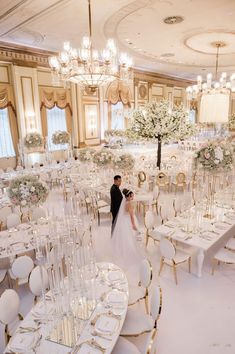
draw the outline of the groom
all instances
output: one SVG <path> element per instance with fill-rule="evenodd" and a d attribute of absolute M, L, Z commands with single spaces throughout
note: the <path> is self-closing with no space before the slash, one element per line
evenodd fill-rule
<path fill-rule="evenodd" d="M 115 177 L 114 175 L 114 182 L 110 190 L 111 202 L 111 211 L 113 219 L 112 220 L 112 230 L 113 232 L 114 223 L 120 207 L 123 197 L 121 192 L 119 188 L 121 184 L 122 180 L 120 175 L 116 175 Z"/>

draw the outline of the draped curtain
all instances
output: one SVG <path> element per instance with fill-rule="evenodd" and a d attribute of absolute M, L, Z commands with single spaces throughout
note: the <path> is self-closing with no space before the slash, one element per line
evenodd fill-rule
<path fill-rule="evenodd" d="M 48 134 L 47 123 L 47 118 L 46 109 L 51 109 L 55 107 L 56 106 L 61 109 L 65 109 L 66 115 L 66 121 L 67 129 L 70 135 L 72 135 L 72 114 L 71 103 L 70 94 L 69 90 L 63 89 L 48 89 L 42 88 L 40 91 L 41 106 L 40 108 L 41 112 L 41 116 L 42 128 L 43 135 L 45 138 Z"/>
<path fill-rule="evenodd" d="M 8 109 L 8 113 L 10 129 L 12 138 L 13 146 L 14 146 L 15 154 L 18 155 L 18 150 L 19 134 L 17 120 L 16 111 L 13 102 L 13 94 L 11 88 L 8 86 L 0 86 L 0 109 L 4 109 L 6 108 Z"/>
<path fill-rule="evenodd" d="M 123 83 L 118 81 L 113 81 L 115 82 L 111 83 L 107 91 L 107 94 L 108 102 L 115 105 L 119 101 L 120 101 L 126 106 L 131 107 L 131 91 L 129 86 L 127 86 Z"/>

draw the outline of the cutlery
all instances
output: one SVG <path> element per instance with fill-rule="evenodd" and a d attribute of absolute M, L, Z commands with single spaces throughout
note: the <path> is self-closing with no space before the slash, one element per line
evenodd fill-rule
<path fill-rule="evenodd" d="M 96 336 L 106 340 L 109 341 L 113 342 L 112 341 L 112 339 L 107 337 L 104 335 L 99 334 L 97 331 L 93 331 L 91 334 L 92 336 Z"/>

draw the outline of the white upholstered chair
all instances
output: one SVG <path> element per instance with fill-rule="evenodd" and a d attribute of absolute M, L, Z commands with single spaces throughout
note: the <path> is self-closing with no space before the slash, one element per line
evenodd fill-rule
<path fill-rule="evenodd" d="M 6 227 L 6 224 L 7 216 L 11 214 L 12 213 L 11 208 L 10 206 L 5 206 L 0 209 L 0 231 L 2 230 L 5 225 Z"/>
<path fill-rule="evenodd" d="M 21 285 L 28 283 L 29 275 L 33 269 L 34 268 L 34 264 L 32 259 L 28 256 L 24 255 L 17 258 L 15 260 L 12 265 L 11 269 L 8 271 L 11 278 L 12 279 L 16 281 L 17 288 L 20 284 Z"/>
<path fill-rule="evenodd" d="M 121 336 L 120 336 L 112 352 L 112 354 L 141 354 L 141 353 L 138 349 L 132 342 L 125 338 Z"/>
<path fill-rule="evenodd" d="M 43 286 L 44 290 L 48 289 L 49 285 L 49 281 L 47 272 L 45 268 L 43 266 L 41 270 L 39 266 L 36 266 L 32 271 L 29 278 L 29 286 L 30 290 L 36 298 L 42 294 L 42 284 L 41 271 L 42 271 L 43 282 Z"/>
<path fill-rule="evenodd" d="M 13 228 L 17 226 L 21 223 L 21 220 L 19 215 L 15 213 L 12 213 L 8 215 L 6 221 L 7 229 Z"/>
<path fill-rule="evenodd" d="M 141 262 L 141 263 L 139 271 L 139 284 L 136 286 L 130 286 L 129 291 L 129 306 L 133 305 L 140 301 L 141 300 L 145 300 L 146 313 L 148 313 L 148 304 L 149 288 L 151 284 L 152 280 L 152 267 L 150 262 L 146 259 Z"/>
<path fill-rule="evenodd" d="M 235 250 L 235 238 L 230 238 L 232 239 L 229 239 L 225 246 L 225 248 L 229 250 L 234 252 Z"/>
<path fill-rule="evenodd" d="M 172 267 L 175 279 L 176 285 L 177 283 L 177 277 L 176 266 L 181 263 L 188 262 L 189 272 L 190 274 L 191 270 L 191 256 L 188 254 L 180 250 L 177 250 L 170 240 L 166 238 L 162 237 L 160 243 L 160 249 L 161 257 L 159 275 L 160 275 L 164 265 L 165 264 Z"/>
<path fill-rule="evenodd" d="M 33 210 L 32 215 L 32 220 L 35 221 L 36 221 L 41 218 L 46 218 L 46 212 L 44 208 L 40 206 L 38 207 L 37 207 Z"/>
<path fill-rule="evenodd" d="M 154 229 L 162 224 L 162 220 L 160 215 L 159 215 L 155 212 L 151 210 L 148 210 L 145 215 L 144 223 L 146 228 L 146 247 L 147 247 L 149 239 L 150 238 L 151 238 L 155 241 L 160 241 L 160 236 Z"/>
<path fill-rule="evenodd" d="M 4 324 L 5 326 L 5 336 L 6 334 L 5 344 L 7 344 L 11 336 L 14 334 L 18 327 L 22 318 L 22 317 L 19 313 L 20 301 L 19 297 L 15 290 L 10 289 L 6 289 L 3 293 L 0 298 L 0 322 Z"/>
<path fill-rule="evenodd" d="M 162 304 L 162 294 L 161 289 L 158 285 L 152 286 L 151 293 L 149 299 L 149 303 L 150 313 L 146 314 L 143 310 L 139 309 L 129 308 L 128 309 L 125 321 L 121 331 L 121 336 L 128 337 L 131 341 L 138 349 L 140 353 L 151 353 L 151 342 L 154 341 L 157 331 L 157 322 L 159 318 L 161 312 Z M 129 353 L 127 352 L 123 352 L 123 353 Z"/>
<path fill-rule="evenodd" d="M 235 256 L 234 252 L 231 251 L 227 249 L 223 248 L 222 248 L 214 255 L 213 260 L 212 270 L 212 274 L 213 276 L 216 264 L 219 265 L 220 263 L 229 264 L 235 264 Z"/>

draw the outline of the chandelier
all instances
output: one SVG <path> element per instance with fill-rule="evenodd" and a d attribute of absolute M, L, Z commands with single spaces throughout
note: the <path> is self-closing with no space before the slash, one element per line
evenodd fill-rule
<path fill-rule="evenodd" d="M 57 56 L 50 57 L 49 62 L 52 72 L 52 80 L 54 85 L 58 85 L 61 82 L 73 82 L 81 86 L 89 92 L 95 92 L 98 87 L 105 85 L 117 79 L 124 81 L 128 84 L 132 79 L 132 67 L 133 63 L 131 58 L 125 53 L 118 55 L 114 40 L 110 39 L 108 40 L 105 48 L 101 51 L 94 49 L 92 39 L 91 0 L 88 0 L 89 28 L 89 36 L 83 37 L 80 49 L 72 48 L 69 42 L 64 42 L 64 50 Z"/>
<path fill-rule="evenodd" d="M 215 82 L 211 73 L 208 73 L 206 82 L 202 82 L 202 77 L 200 76 L 197 77 L 197 84 L 192 86 L 187 87 L 186 91 L 187 95 L 187 98 L 189 101 L 197 99 L 200 104 L 199 117 L 199 121 L 202 123 L 227 123 L 229 118 L 230 93 L 235 91 L 235 72 L 228 79 L 227 73 L 224 71 L 218 81 L 219 49 L 227 45 L 223 42 L 213 42 L 211 45 L 216 48 L 216 59 L 215 78 Z"/>

